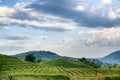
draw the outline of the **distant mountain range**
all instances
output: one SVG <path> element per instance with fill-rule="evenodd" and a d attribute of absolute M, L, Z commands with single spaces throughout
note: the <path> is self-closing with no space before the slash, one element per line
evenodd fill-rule
<path fill-rule="evenodd" d="M 61 56 L 53 52 L 47 51 L 31 51 L 27 52 L 14 55 L 13 56 L 18 58 L 19 59 L 24 60 L 26 56 L 26 55 L 31 54 L 35 56 L 36 58 L 36 60 L 40 60 L 40 59 L 44 60 L 48 60 L 61 59 L 61 58 L 64 59 L 75 60 L 76 62 L 79 58 L 68 57 L 66 56 Z M 91 61 L 98 64 L 106 63 L 113 64 L 120 64 L 120 51 L 116 51 L 102 58 L 98 59 L 90 59 L 90 61 Z"/>
<path fill-rule="evenodd" d="M 39 59 L 44 60 L 51 60 L 61 58 L 63 57 L 53 52 L 47 51 L 30 51 L 28 52 L 22 53 L 14 55 L 12 56 L 19 58 L 17 59 L 25 60 L 25 57 L 29 54 L 31 54 L 36 57 L 36 60 L 41 60 Z"/>
<path fill-rule="evenodd" d="M 116 64 L 120 64 L 120 51 L 117 51 L 113 52 L 110 54 L 100 59 L 100 61 L 105 62 L 103 63 Z"/>

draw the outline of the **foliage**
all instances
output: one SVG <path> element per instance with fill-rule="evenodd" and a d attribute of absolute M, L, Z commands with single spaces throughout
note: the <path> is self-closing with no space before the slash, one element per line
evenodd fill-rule
<path fill-rule="evenodd" d="M 36 63 L 39 63 L 43 61 L 40 59 L 36 61 L 38 62 Z"/>
<path fill-rule="evenodd" d="M 25 57 L 25 61 L 31 62 L 35 62 L 36 58 L 31 54 L 29 54 Z"/>
<path fill-rule="evenodd" d="M 100 65 L 93 62 L 83 57 L 84 58 L 79 59 L 78 61 L 79 61 L 84 64 L 92 68 L 100 68 Z"/>
<path fill-rule="evenodd" d="M 53 52 L 47 51 L 31 51 L 27 52 L 15 55 L 14 56 L 22 60 L 25 60 L 25 57 L 29 54 L 31 54 L 35 56 L 36 57 L 36 61 L 40 59 L 45 60 L 51 60 L 61 58 L 63 56 L 60 56 Z M 47 56 L 46 57 L 46 55 L 47 55 Z"/>

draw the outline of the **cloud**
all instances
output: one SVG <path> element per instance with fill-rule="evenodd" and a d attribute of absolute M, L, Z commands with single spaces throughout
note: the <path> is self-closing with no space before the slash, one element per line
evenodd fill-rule
<path fill-rule="evenodd" d="M 109 28 L 114 26 L 115 27 L 120 26 L 120 11 L 118 6 L 114 7 L 111 6 L 114 4 L 118 5 L 116 0 L 115 1 L 111 0 L 101 0 L 101 2 L 99 5 L 99 6 L 94 5 L 93 6 L 89 0 L 83 1 L 85 0 L 70 0 L 72 1 L 66 0 L 36 0 L 32 2 L 23 2 L 17 3 L 12 7 L 10 7 L 0 6 L 0 26 L 4 26 L 8 25 L 24 27 L 25 28 L 30 27 L 35 29 L 39 29 L 49 31 L 61 31 L 74 30 L 75 26 L 81 26 L 93 28 L 98 27 L 104 27 Z M 103 5 L 104 4 L 109 4 L 109 6 Z M 102 2 L 102 6 L 101 4 Z"/>
<path fill-rule="evenodd" d="M 74 24 L 75 26 L 74 22 L 73 22 L 70 20 L 59 17 L 52 15 L 40 13 L 35 11 L 30 8 L 25 8 L 27 4 L 28 6 L 29 2 L 28 3 L 20 2 L 22 3 L 17 3 L 13 8 L 9 8 L 4 6 L 2 7 L 0 7 L 0 23 L 1 27 L 3 24 L 4 26 L 7 25 L 15 25 L 26 28 L 27 27 L 31 27 L 35 29 L 40 29 L 48 31 L 60 31 L 73 30 L 74 28 Z"/>
<path fill-rule="evenodd" d="M 111 6 L 107 7 L 108 6 L 104 6 L 99 4 L 100 6 L 100 7 L 92 6 L 94 5 L 90 6 L 92 4 L 88 3 L 88 0 L 84 1 L 84 0 L 77 1 L 79 0 L 70 0 L 72 1 L 66 0 L 38 0 L 34 2 L 26 6 L 28 7 L 25 8 L 30 8 L 38 12 L 46 13 L 49 14 L 57 16 L 71 20 L 72 20 L 78 24 L 76 25 L 83 26 L 92 28 L 95 27 L 105 27 L 107 28 L 115 26 L 115 27 L 120 25 L 120 17 L 115 15 L 119 15 L 117 13 L 109 11 L 109 10 L 114 7 Z M 110 0 L 103 0 L 101 1 L 105 4 L 110 4 L 112 5 L 112 3 L 117 4 L 117 2 Z M 92 11 L 91 11 L 93 7 L 96 8 Z M 114 8 L 115 9 L 111 11 L 113 11 L 119 8 Z M 106 16 L 109 14 L 111 16 Z M 43 3 L 45 4 L 40 4 Z"/>
<path fill-rule="evenodd" d="M 4 37 L 6 40 L 22 40 L 31 39 L 31 37 L 27 35 L 22 35 L 18 34 L 16 35 L 8 35 Z"/>
<path fill-rule="evenodd" d="M 85 33 L 85 31 L 80 31 L 79 30 L 78 35 L 81 35 Z"/>
<path fill-rule="evenodd" d="M 102 3 L 106 5 L 112 4 L 113 0 L 101 0 Z"/>
<path fill-rule="evenodd" d="M 28 42 L 18 41 L 8 41 L 4 40 L 6 41 L 1 42 L 3 41 L 0 41 L 0 51 L 3 52 L 10 54 L 14 54 L 19 52 L 20 53 L 21 52 L 33 50 L 39 50 L 41 46 L 41 42 L 39 41 L 34 42 L 26 41 Z M 34 44 L 34 45 L 33 46 L 33 44 Z"/>
<path fill-rule="evenodd" d="M 112 10 L 111 9 L 108 13 L 108 17 L 112 19 L 116 19 L 117 17 L 116 13 Z"/>
<path fill-rule="evenodd" d="M 101 30 L 94 30 L 88 31 L 89 37 L 88 36 L 85 40 L 84 38 L 85 42 L 85 44 L 88 45 L 102 46 L 112 46 L 110 47 L 116 46 L 120 46 L 120 28 L 109 28 L 107 29 L 108 28 Z"/>
<path fill-rule="evenodd" d="M 82 11 L 86 10 L 85 9 L 85 7 L 80 5 L 76 6 L 75 10 Z"/>
<path fill-rule="evenodd" d="M 71 47 L 73 43 L 73 39 L 71 38 L 63 38 L 61 44 L 63 44 L 64 47 Z"/>
<path fill-rule="evenodd" d="M 41 35 L 41 39 L 45 40 L 49 37 L 47 35 L 43 35 L 42 37 Z"/>
<path fill-rule="evenodd" d="M 4 26 L 0 28 L 2 30 L 10 30 L 10 27 Z"/>

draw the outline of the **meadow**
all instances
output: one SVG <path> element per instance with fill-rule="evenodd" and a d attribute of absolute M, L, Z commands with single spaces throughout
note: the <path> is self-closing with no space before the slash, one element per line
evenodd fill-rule
<path fill-rule="evenodd" d="M 22 61 L 18 59 L 13 57 L 9 57 L 10 56 L 0 55 L 0 80 L 27 80 L 28 79 L 28 80 L 120 80 L 120 69 L 113 68 L 113 69 L 108 69 L 108 68 L 98 68 L 98 69 L 97 68 L 87 68 L 87 67 L 83 67 L 83 66 L 79 65 L 80 67 L 78 67 L 78 64 L 76 62 L 68 61 L 68 62 L 66 62 L 63 59 L 64 63 L 63 62 L 61 62 L 62 60 L 57 60 L 58 62 L 61 62 L 61 63 L 58 64 L 55 59 L 55 61 L 53 61 L 53 63 L 50 61 L 50 62 L 45 62 L 45 63 L 30 63 L 30 62 L 25 62 L 25 61 Z M 56 65 L 55 62 L 57 63 Z M 77 65 L 75 66 L 75 64 Z M 52 63 L 52 66 L 51 63 Z M 53 64 L 54 63 L 54 65 Z M 50 64 L 48 65 L 48 64 Z M 62 65 L 62 66 L 61 65 Z M 64 66 L 63 66 L 64 65 Z M 67 67 L 68 66 L 68 67 Z"/>

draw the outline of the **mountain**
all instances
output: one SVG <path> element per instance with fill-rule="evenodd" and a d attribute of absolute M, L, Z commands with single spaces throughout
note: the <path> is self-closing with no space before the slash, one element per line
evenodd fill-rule
<path fill-rule="evenodd" d="M 19 54 L 13 55 L 13 56 L 18 58 L 19 59 L 24 60 L 27 55 L 30 54 L 31 54 L 36 57 L 36 60 L 41 60 L 39 59 L 44 60 L 51 60 L 61 58 L 63 57 L 53 52 L 47 51 L 30 51 L 28 52 L 27 52 Z"/>
<path fill-rule="evenodd" d="M 113 64 L 120 64 L 120 51 L 116 51 L 114 52 L 113 52 L 110 54 L 100 59 L 101 61 L 106 63 Z"/>

